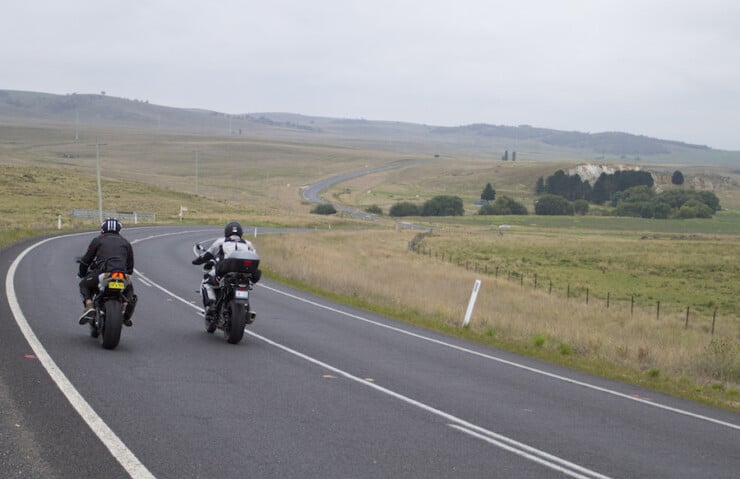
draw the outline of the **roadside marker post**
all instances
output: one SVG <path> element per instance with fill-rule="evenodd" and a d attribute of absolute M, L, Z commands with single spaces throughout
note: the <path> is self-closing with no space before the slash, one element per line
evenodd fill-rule
<path fill-rule="evenodd" d="M 467 309 L 462 326 L 467 327 L 469 323 L 474 307 L 477 297 L 480 288 L 481 282 L 480 280 L 476 280 L 473 288 Z"/>

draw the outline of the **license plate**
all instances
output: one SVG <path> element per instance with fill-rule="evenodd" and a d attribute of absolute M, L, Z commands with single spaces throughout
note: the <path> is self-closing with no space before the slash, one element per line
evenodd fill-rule
<path fill-rule="evenodd" d="M 247 290 L 236 290 L 235 292 L 235 296 L 236 298 L 245 299 L 249 297 L 249 291 Z"/>
<path fill-rule="evenodd" d="M 111 289 L 122 290 L 126 287 L 125 286 L 123 282 L 115 281 L 110 281 L 108 284 L 108 288 Z"/>

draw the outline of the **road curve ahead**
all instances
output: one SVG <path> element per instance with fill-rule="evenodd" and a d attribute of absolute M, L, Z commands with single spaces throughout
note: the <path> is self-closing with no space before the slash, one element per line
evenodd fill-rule
<path fill-rule="evenodd" d="M 193 243 L 217 238 L 221 228 L 148 227 L 123 230 L 134 245 L 137 265 L 134 283 L 140 299 L 132 328 L 125 328 L 119 348 L 104 351 L 75 320 L 81 311 L 73 258 L 82 252 L 94 233 L 68 235 L 24 242 L 0 252 L 5 289 L 0 309 L 0 477 L 223 478 L 363 478 L 367 477 L 420 478 L 526 478 L 559 477 L 594 478 L 737 478 L 740 467 L 740 415 L 560 368 L 417 328 L 311 296 L 268 281 L 259 282 L 251 296 L 258 320 L 248 327 L 243 343 L 230 346 L 221 336 L 204 332 L 199 297 L 200 268 L 191 265 Z"/>

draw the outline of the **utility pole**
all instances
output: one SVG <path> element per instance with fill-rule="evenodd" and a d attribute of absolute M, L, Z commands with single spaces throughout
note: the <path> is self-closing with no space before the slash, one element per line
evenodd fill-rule
<path fill-rule="evenodd" d="M 99 147 L 106 145 L 105 143 L 101 144 L 97 139 L 95 144 L 96 150 L 96 172 L 97 182 L 98 204 L 99 220 L 102 225 L 103 219 L 102 194 L 101 180 L 100 167 L 100 160 Z"/>
<path fill-rule="evenodd" d="M 195 167 L 195 192 L 196 196 L 198 195 L 198 191 L 199 171 L 199 152 L 200 151 L 196 150 Z"/>

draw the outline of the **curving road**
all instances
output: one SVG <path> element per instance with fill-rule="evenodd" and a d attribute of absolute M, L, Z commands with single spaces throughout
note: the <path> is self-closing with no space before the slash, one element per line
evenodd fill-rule
<path fill-rule="evenodd" d="M 372 174 L 384 171 L 410 166 L 428 161 L 421 159 L 414 159 L 410 160 L 404 160 L 379 167 L 347 173 L 324 179 L 314 184 L 306 186 L 301 190 L 304 200 L 316 204 L 328 203 L 320 197 L 321 192 L 336 184 L 365 175 Z M 336 209 L 352 216 L 363 219 L 373 221 L 379 219 L 379 217 L 356 208 L 340 204 L 332 204 Z M 429 227 L 416 225 L 408 222 L 395 222 L 397 226 L 407 229 L 418 230 L 429 230 Z"/>
<path fill-rule="evenodd" d="M 77 296 L 74 257 L 84 250 L 93 233 L 28 241 L 1 251 L 4 292 L 0 306 L 0 477 L 7 478 L 232 478 L 255 477 L 280 478 L 431 478 L 531 478 L 554 477 L 601 478 L 736 478 L 740 469 L 740 415 L 673 398 L 490 349 L 318 299 L 267 281 L 257 284 L 252 298 L 259 319 L 247 329 L 244 342 L 234 346 L 204 331 L 198 301 L 199 269 L 190 264 L 192 243 L 218 237 L 221 228 L 158 227 L 123 230 L 135 247 L 137 263 L 135 286 L 140 297 L 134 327 L 125 329 L 118 349 L 105 351 L 76 322 L 81 306 Z"/>

